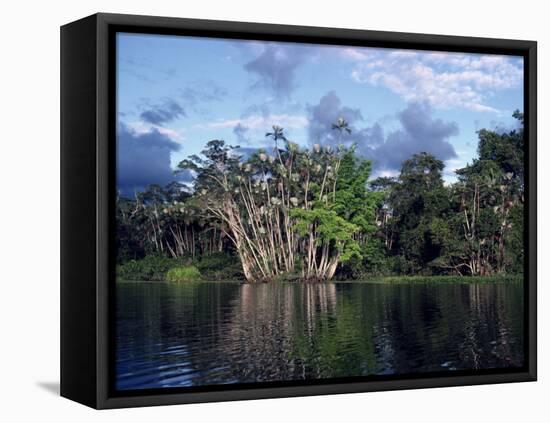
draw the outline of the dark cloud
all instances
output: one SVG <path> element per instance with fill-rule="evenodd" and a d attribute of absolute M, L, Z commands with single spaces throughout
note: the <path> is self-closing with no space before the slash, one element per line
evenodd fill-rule
<path fill-rule="evenodd" d="M 250 143 L 250 139 L 247 135 L 248 131 L 249 133 L 249 128 L 245 126 L 240 123 L 238 123 L 233 129 L 233 133 L 235 134 L 237 141 L 239 145 L 245 144 L 249 144 Z"/>
<path fill-rule="evenodd" d="M 315 143 L 336 145 L 341 143 L 349 147 L 354 142 L 357 146 L 357 152 L 363 156 L 372 160 L 374 169 L 378 170 L 399 171 L 401 163 L 415 153 L 428 152 L 443 161 L 456 157 L 456 153 L 453 146 L 447 139 L 460 133 L 457 124 L 453 122 L 447 122 L 433 117 L 431 107 L 426 103 L 411 103 L 396 116 L 400 128 L 385 134 L 381 124 L 377 122 L 370 126 L 361 126 L 362 117 L 359 110 L 342 106 L 339 98 L 333 91 L 323 96 L 318 104 L 308 108 L 310 121 L 309 134 L 310 143 Z M 340 117 L 346 119 L 352 132 L 340 134 L 332 128 L 332 124 Z"/>
<path fill-rule="evenodd" d="M 122 196 L 133 197 L 136 191 L 141 191 L 149 184 L 165 185 L 170 182 L 176 180 L 183 182 L 191 180 L 191 176 L 188 172 L 174 177 L 170 161 L 172 152 L 178 151 L 180 146 L 154 128 L 145 133 L 137 133 L 124 125 L 120 124 L 117 136 L 117 186 Z"/>
<path fill-rule="evenodd" d="M 291 93 L 296 86 L 295 78 L 296 70 L 304 61 L 307 56 L 308 48 L 303 46 L 272 44 L 268 44 L 259 55 L 253 60 L 244 65 L 245 70 L 256 75 L 258 79 L 254 85 L 255 88 L 262 87 L 272 91 L 277 98 L 285 99 L 289 99 Z"/>
<path fill-rule="evenodd" d="M 317 105 L 307 107 L 309 118 L 309 126 L 308 131 L 309 139 L 312 143 L 331 144 L 347 144 L 353 139 L 357 139 L 356 132 L 355 123 L 363 120 L 360 110 L 341 106 L 341 101 L 333 90 L 321 98 Z M 332 129 L 332 124 L 336 122 L 342 116 L 353 130 L 353 135 L 346 133 L 345 131 L 341 134 L 337 131 Z"/>
<path fill-rule="evenodd" d="M 389 133 L 384 142 L 374 150 L 377 167 L 393 170 L 399 169 L 402 162 L 415 153 L 427 152 L 444 161 L 457 156 L 454 147 L 448 140 L 452 136 L 458 135 L 459 131 L 457 124 L 453 122 L 446 122 L 440 119 L 433 119 L 431 107 L 426 103 L 411 103 L 397 115 L 402 128 Z"/>
<path fill-rule="evenodd" d="M 160 125 L 172 121 L 181 116 L 186 116 L 185 112 L 182 106 L 174 100 L 169 98 L 165 98 L 159 103 L 151 106 L 140 114 L 141 119 L 149 123 L 156 125 Z"/>
<path fill-rule="evenodd" d="M 177 100 L 167 97 L 162 99 L 157 103 L 151 103 L 150 99 L 144 99 L 145 106 L 141 106 L 142 111 L 139 116 L 143 121 L 150 124 L 162 126 L 178 118 L 187 116 L 187 111 L 205 114 L 210 111 L 202 105 L 206 103 L 214 101 L 220 101 L 227 95 L 227 91 L 212 82 L 206 82 L 204 83 L 198 83 L 192 87 L 187 87 L 178 91 Z"/>

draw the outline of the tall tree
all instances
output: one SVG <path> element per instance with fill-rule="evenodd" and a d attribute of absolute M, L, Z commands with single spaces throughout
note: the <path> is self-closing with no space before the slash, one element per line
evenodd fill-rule
<path fill-rule="evenodd" d="M 442 247 L 436 240 L 431 223 L 434 218 L 444 218 L 449 206 L 448 194 L 442 179 L 443 162 L 426 152 L 422 152 L 414 155 L 409 159 L 403 162 L 398 182 L 393 188 L 391 198 L 394 223 L 398 230 L 395 246 L 399 255 L 403 256 L 405 260 L 405 272 L 410 273 L 420 272 L 427 267 L 428 263 L 438 257 Z"/>
<path fill-rule="evenodd" d="M 472 275 L 484 275 L 494 273 L 503 273 L 508 270 L 518 271 L 522 267 L 523 257 L 523 219 L 517 217 L 523 216 L 524 165 L 523 140 L 523 115 L 517 111 L 513 115 L 518 120 L 519 128 L 505 133 L 483 129 L 479 131 L 478 156 L 471 164 L 457 171 L 460 180 L 453 188 L 457 212 L 455 217 L 456 227 L 461 226 L 464 239 L 461 250 L 462 256 L 455 252 L 454 265 L 462 258 L 461 266 L 467 268 Z M 509 244 L 515 247 L 512 256 L 507 252 Z"/>

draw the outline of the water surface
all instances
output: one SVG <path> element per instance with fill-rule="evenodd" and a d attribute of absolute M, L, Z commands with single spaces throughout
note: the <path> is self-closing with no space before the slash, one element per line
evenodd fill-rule
<path fill-rule="evenodd" d="M 182 284 L 140 283 L 117 283 L 116 386 L 118 390 L 313 379 L 353 376 L 517 367 L 523 366 L 523 285 L 514 283 L 458 284 L 454 283 L 400 284 L 353 283 L 307 284 L 251 284 L 208 282 Z"/>

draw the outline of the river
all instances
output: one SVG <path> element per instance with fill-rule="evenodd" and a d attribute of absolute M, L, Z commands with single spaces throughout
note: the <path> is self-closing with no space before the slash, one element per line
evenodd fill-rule
<path fill-rule="evenodd" d="M 519 283 L 402 283 L 390 284 L 362 282 L 314 284 L 289 283 L 247 284 L 228 282 L 167 283 L 119 282 L 116 289 L 116 389 L 121 390 L 199 386 L 221 384 L 321 379 L 355 376 L 401 374 L 514 367 L 523 366 L 523 286 Z"/>

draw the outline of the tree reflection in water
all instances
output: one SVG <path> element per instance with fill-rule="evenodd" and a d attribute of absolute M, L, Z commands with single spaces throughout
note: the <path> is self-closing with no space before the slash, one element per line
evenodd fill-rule
<path fill-rule="evenodd" d="M 298 380 L 382 374 L 400 374 L 467 369 L 518 367 L 523 364 L 523 288 L 521 284 L 377 284 L 373 283 L 281 284 L 202 283 L 189 284 L 121 283 L 117 288 L 117 388 L 124 389 Z"/>

